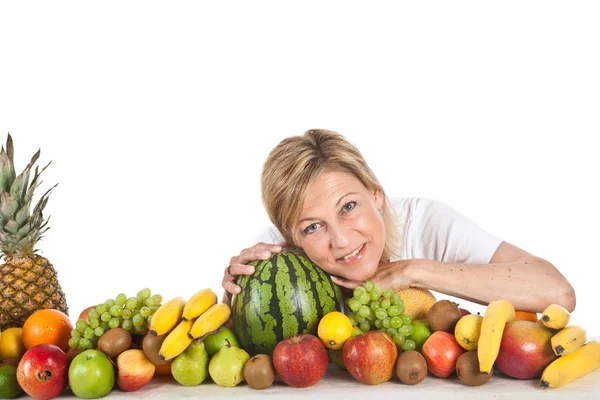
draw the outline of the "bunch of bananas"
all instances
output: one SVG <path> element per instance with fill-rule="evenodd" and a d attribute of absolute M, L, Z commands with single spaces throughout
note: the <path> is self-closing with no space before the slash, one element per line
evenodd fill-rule
<path fill-rule="evenodd" d="M 159 357 L 163 360 L 170 360 L 183 352 L 194 340 L 219 329 L 229 318 L 231 313 L 229 305 L 222 303 L 217 303 L 217 295 L 209 288 L 199 290 L 186 302 L 183 297 L 176 297 L 163 304 L 155 313 L 151 320 L 150 327 L 150 333 L 157 336 L 168 334 L 163 342 L 159 352 Z"/>
<path fill-rule="evenodd" d="M 570 320 L 570 312 L 558 304 L 552 304 L 545 309 L 540 320 L 543 325 L 558 331 L 551 337 L 551 343 L 554 353 L 559 357 L 546 367 L 542 374 L 539 387 L 546 388 L 555 388 L 563 386 L 591 372 L 600 367 L 600 343 L 593 341 L 586 343 L 587 338 L 585 329 L 577 325 L 567 326 Z"/>
<path fill-rule="evenodd" d="M 585 330 L 578 325 L 568 326 L 570 315 L 569 311 L 557 304 L 552 304 L 545 309 L 539 323 L 555 331 L 551 339 L 551 343 L 554 353 L 559 357 L 547 366 L 543 372 L 540 383 L 540 388 L 554 388 L 563 386 L 595 370 L 600 367 L 600 343 L 593 341 L 586 343 L 587 338 Z M 489 374 L 498 355 L 505 324 L 515 319 L 515 311 L 513 306 L 508 300 L 497 300 L 490 303 L 487 308 L 481 324 L 477 349 L 481 374 Z"/>

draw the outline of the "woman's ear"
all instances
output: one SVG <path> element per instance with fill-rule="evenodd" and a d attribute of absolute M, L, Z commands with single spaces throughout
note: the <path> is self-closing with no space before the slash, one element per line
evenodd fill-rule
<path fill-rule="evenodd" d="M 376 206 L 376 208 L 380 211 L 382 210 L 384 203 L 384 195 L 382 190 L 380 189 L 375 189 L 374 192 L 374 202 Z"/>

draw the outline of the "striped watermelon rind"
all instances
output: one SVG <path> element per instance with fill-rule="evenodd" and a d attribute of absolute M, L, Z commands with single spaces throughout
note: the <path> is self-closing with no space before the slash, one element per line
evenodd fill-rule
<path fill-rule="evenodd" d="M 299 251 L 286 249 L 267 260 L 256 260 L 250 263 L 256 268 L 253 275 L 240 275 L 236 282 L 243 290 L 234 297 L 232 304 L 232 315 L 236 336 L 240 342 L 240 346 L 252 355 L 257 354 L 272 354 L 274 347 L 279 341 L 299 333 L 307 333 L 316 334 L 318 323 L 323 316 L 329 312 L 342 309 L 342 296 L 340 288 L 331 280 L 330 276 Z"/>

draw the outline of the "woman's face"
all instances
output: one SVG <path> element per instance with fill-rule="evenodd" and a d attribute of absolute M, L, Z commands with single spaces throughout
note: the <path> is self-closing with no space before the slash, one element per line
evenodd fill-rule
<path fill-rule="evenodd" d="M 383 252 L 385 240 L 385 227 L 380 212 L 383 205 L 383 193 L 378 190 L 369 190 L 353 175 L 341 172 L 324 172 L 308 187 L 300 218 L 294 233 L 298 246 L 302 248 L 309 258 L 328 273 L 353 280 L 364 281 L 373 277 Z"/>

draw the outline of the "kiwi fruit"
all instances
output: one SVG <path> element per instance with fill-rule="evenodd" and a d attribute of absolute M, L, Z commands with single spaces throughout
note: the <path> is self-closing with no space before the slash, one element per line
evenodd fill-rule
<path fill-rule="evenodd" d="M 459 379 L 464 385 L 471 386 L 479 386 L 488 382 L 493 374 L 493 368 L 489 375 L 480 373 L 480 369 L 479 362 L 476 350 L 463 353 L 457 360 L 456 367 L 456 372 Z"/>
<path fill-rule="evenodd" d="M 244 378 L 250 387 L 261 390 L 270 387 L 274 382 L 276 374 L 272 361 L 271 356 L 264 354 L 257 354 L 247 361 L 244 367 L 243 372 Z"/>
<path fill-rule="evenodd" d="M 97 345 L 97 349 L 101 351 L 111 358 L 117 357 L 121 353 L 126 350 L 128 350 L 132 342 L 132 336 L 127 330 L 120 328 L 112 328 L 105 332 L 98 341 Z"/>
<path fill-rule="evenodd" d="M 168 360 L 162 360 L 159 356 L 159 351 L 167 335 L 167 334 L 156 336 L 148 332 L 144 337 L 142 343 L 142 349 L 144 353 L 149 360 L 156 365 L 160 365 L 165 364 L 169 362 Z"/>
<path fill-rule="evenodd" d="M 454 334 L 455 325 L 462 316 L 462 314 L 458 307 L 458 304 L 447 300 L 440 300 L 432 305 L 427 314 L 427 319 L 433 332 L 438 331 L 445 331 Z"/>
<path fill-rule="evenodd" d="M 419 383 L 425 379 L 428 371 L 426 362 L 422 354 L 414 350 L 410 350 L 401 353 L 398 357 L 396 363 L 396 372 L 401 382 L 408 385 L 414 385 Z"/>

